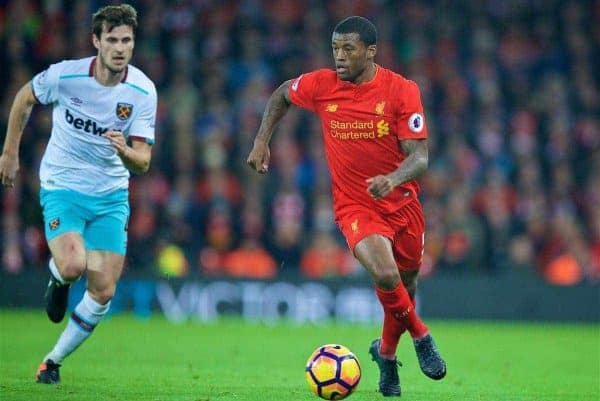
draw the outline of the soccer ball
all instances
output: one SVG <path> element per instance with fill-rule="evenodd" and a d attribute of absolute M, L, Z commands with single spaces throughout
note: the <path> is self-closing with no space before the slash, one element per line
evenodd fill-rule
<path fill-rule="evenodd" d="M 361 376 L 361 369 L 360 364 L 356 356 L 346 346 L 335 344 L 328 344 L 319 347 L 314 351 L 307 361 L 305 369 L 305 376 L 310 389 L 318 396 L 324 399 L 331 400 L 340 400 L 348 396 L 355 390 L 359 383 Z"/>

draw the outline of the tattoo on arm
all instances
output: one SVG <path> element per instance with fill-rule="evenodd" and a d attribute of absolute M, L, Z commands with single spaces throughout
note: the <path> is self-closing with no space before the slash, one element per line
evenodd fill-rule
<path fill-rule="evenodd" d="M 400 140 L 400 146 L 406 157 L 397 169 L 392 174 L 395 184 L 398 185 L 418 178 L 426 171 L 428 164 L 428 152 L 427 141 L 422 139 L 417 140 Z"/>
<path fill-rule="evenodd" d="M 261 124 L 256 138 L 267 142 L 269 141 L 276 125 L 283 117 L 287 112 L 291 104 L 288 97 L 287 90 L 288 92 L 289 81 L 286 81 L 272 94 L 268 102 L 262 118 Z"/>

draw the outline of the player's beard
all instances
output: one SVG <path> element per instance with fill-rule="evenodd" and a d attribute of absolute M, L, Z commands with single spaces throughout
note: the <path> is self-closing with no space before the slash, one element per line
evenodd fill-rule
<path fill-rule="evenodd" d="M 345 70 L 343 74 L 340 74 L 340 72 L 336 71 L 338 78 L 343 81 L 349 82 L 353 82 L 367 69 L 364 66 L 361 68 L 355 64 L 348 63 L 344 65 Z M 337 70 L 337 65 L 336 68 Z"/>
<path fill-rule="evenodd" d="M 102 66 L 107 69 L 111 73 L 115 75 L 122 73 L 126 68 L 129 62 L 125 62 L 122 66 L 123 67 L 115 67 L 110 65 L 106 60 L 102 54 L 100 52 L 99 56 L 99 60 Z M 125 55 L 124 57 L 125 61 L 127 59 Z"/>
<path fill-rule="evenodd" d="M 362 72 L 362 71 L 355 72 L 355 71 L 350 69 L 348 67 L 344 75 L 340 75 L 338 72 L 338 76 L 340 80 L 348 82 L 353 82 L 359 77 Z"/>
<path fill-rule="evenodd" d="M 358 66 L 355 64 L 353 65 L 349 63 L 346 67 L 346 72 L 342 77 L 338 72 L 337 74 L 339 79 L 343 81 L 355 83 L 362 75 L 366 73 L 369 66 L 367 65 Z"/>

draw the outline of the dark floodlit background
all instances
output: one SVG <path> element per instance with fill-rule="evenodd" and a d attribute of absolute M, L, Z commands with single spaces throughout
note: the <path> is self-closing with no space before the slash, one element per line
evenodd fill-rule
<path fill-rule="evenodd" d="M 329 40 L 335 23 L 349 15 L 363 15 L 374 22 L 379 32 L 377 63 L 419 83 L 429 130 L 430 166 L 422 181 L 421 197 L 428 222 L 422 283 L 478 277 L 480 284 L 502 279 L 557 288 L 597 285 L 600 270 L 600 1 L 517 0 L 490 1 L 343 1 L 192 0 L 186 1 L 132 1 L 140 16 L 133 62 L 155 82 L 159 95 L 156 136 L 151 170 L 145 175 L 132 177 L 130 192 L 131 210 L 127 264 L 123 279 L 181 277 L 182 281 L 243 279 L 296 280 L 337 277 L 370 285 L 369 279 L 349 253 L 332 217 L 329 176 L 322 145 L 320 125 L 316 117 L 294 108 L 282 122 L 272 141 L 272 162 L 267 177 L 255 174 L 244 164 L 269 95 L 281 82 L 313 69 L 333 66 Z M 91 14 L 107 1 L 40 1 L 4 1 L 0 7 L 1 98 L 0 129 L 4 135 L 10 106 L 17 89 L 52 62 L 94 55 L 90 34 Z M 17 188 L 2 192 L 1 256 L 2 281 L 46 275 L 48 255 L 38 197 L 38 167 L 51 127 L 51 107 L 37 106 L 21 142 L 21 167 Z"/>

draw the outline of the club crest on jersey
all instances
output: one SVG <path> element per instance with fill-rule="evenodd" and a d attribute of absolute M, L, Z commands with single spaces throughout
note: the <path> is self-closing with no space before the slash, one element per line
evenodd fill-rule
<path fill-rule="evenodd" d="M 408 125 L 410 130 L 415 133 L 420 133 L 422 130 L 424 126 L 424 119 L 421 113 L 414 113 L 409 117 L 408 121 Z"/>
<path fill-rule="evenodd" d="M 60 220 L 59 218 L 55 218 L 49 222 L 49 226 L 50 230 L 54 231 L 55 230 L 60 226 Z"/>
<path fill-rule="evenodd" d="M 378 103 L 377 103 L 375 107 L 375 112 L 380 116 L 384 114 L 384 110 L 386 103 L 387 102 L 383 101 Z"/>
<path fill-rule="evenodd" d="M 116 108 L 116 116 L 121 120 L 125 120 L 129 119 L 132 113 L 133 108 L 133 104 L 118 102 Z"/>

